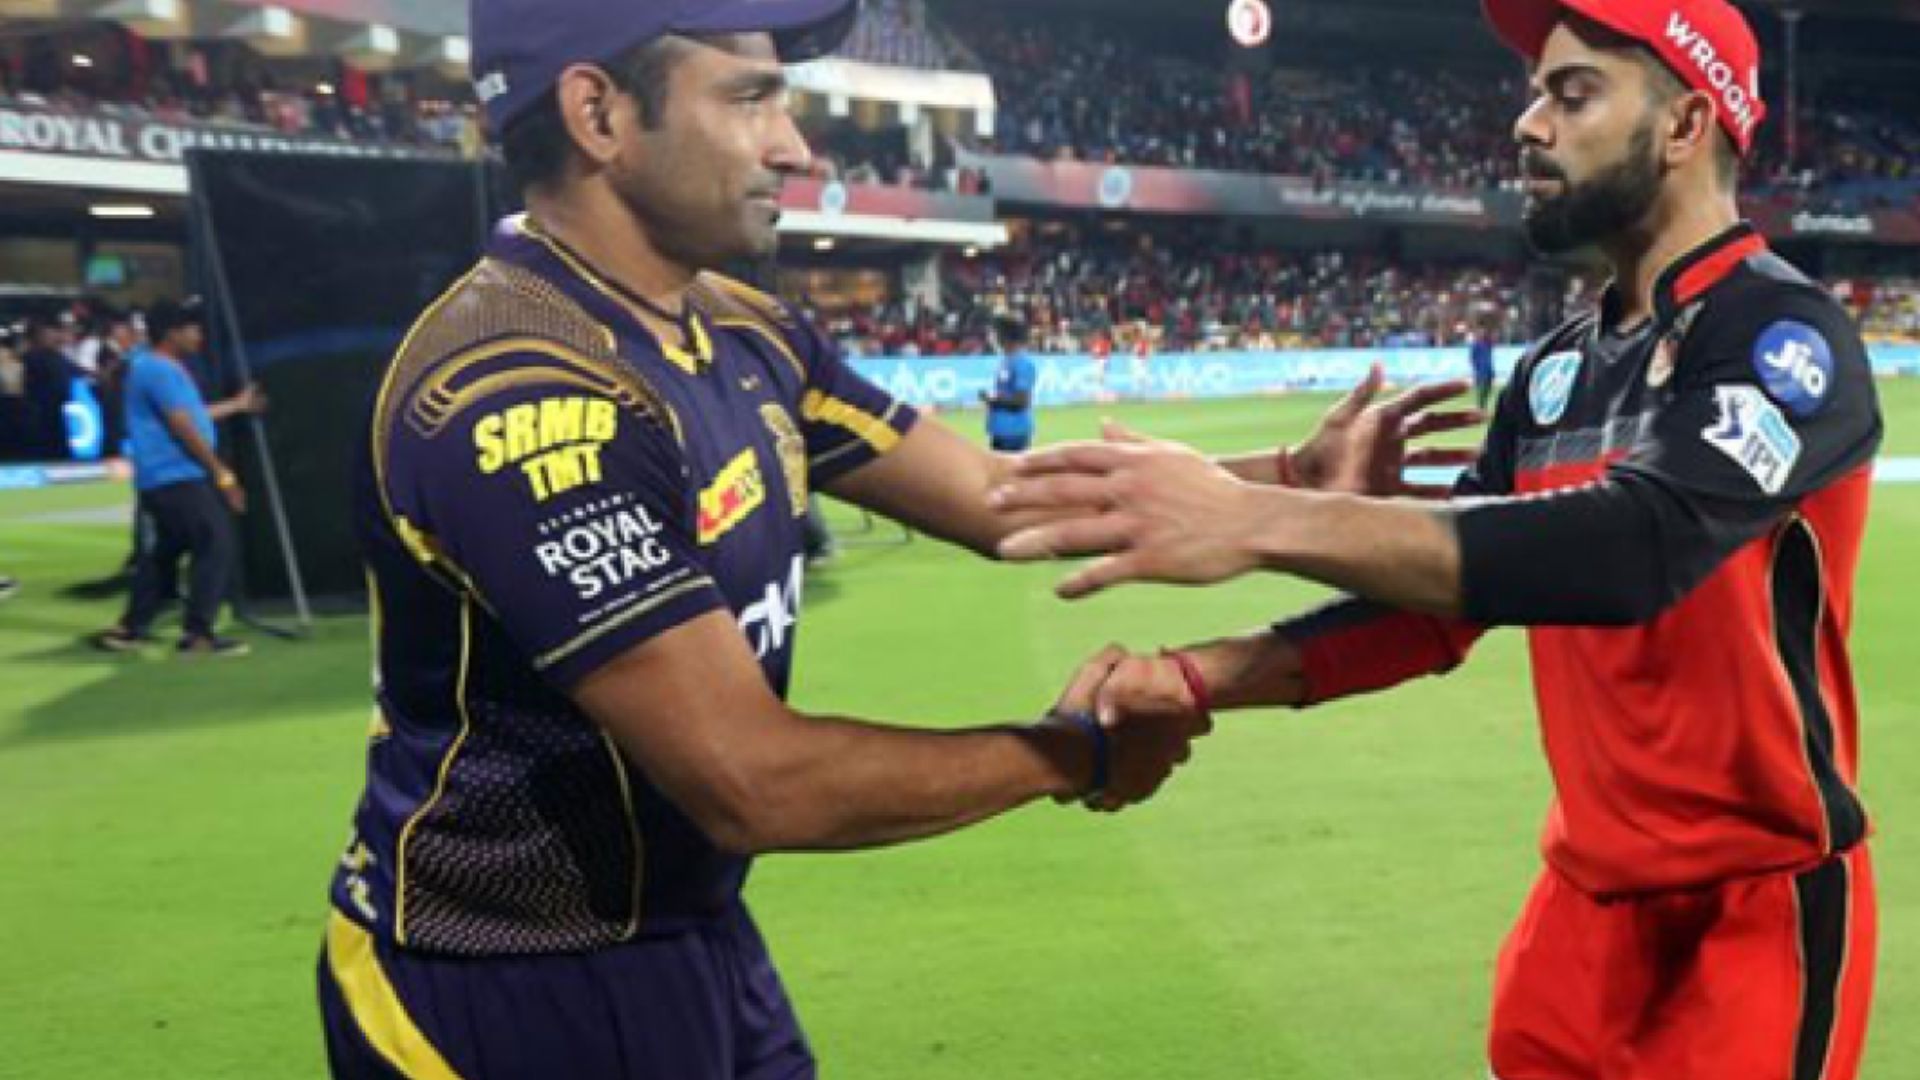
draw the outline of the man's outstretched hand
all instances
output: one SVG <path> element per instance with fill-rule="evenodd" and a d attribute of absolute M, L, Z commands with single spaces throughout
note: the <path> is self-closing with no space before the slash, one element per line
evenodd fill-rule
<path fill-rule="evenodd" d="M 1259 565 L 1252 541 L 1259 520 L 1250 498 L 1256 489 L 1183 444 L 1146 438 L 1109 421 L 1103 443 L 1069 443 L 1024 455 L 1015 463 L 1013 480 L 990 495 L 996 511 L 1040 511 L 1046 522 L 1017 532 L 998 545 L 1001 557 L 1020 562 L 1083 556 L 1104 556 L 1065 579 L 1057 592 L 1073 600 L 1122 582 L 1147 581 L 1188 585 L 1210 584 L 1235 577 Z"/>

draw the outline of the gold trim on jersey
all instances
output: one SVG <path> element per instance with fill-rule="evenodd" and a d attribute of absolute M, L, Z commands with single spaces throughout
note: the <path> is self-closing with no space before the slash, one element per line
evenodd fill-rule
<path fill-rule="evenodd" d="M 705 575 L 697 575 L 643 602 L 636 604 L 612 620 L 599 625 L 557 648 L 535 659 L 534 666 L 543 671 L 560 662 L 638 618 L 674 599 L 700 588 L 713 587 L 713 581 Z"/>
<path fill-rule="evenodd" d="M 409 1080 L 461 1080 L 456 1072 L 410 1016 L 379 961 L 371 933 L 336 910 L 329 915 L 326 949 L 328 968 L 361 1035 L 388 1064 Z"/>
<path fill-rule="evenodd" d="M 385 627 L 384 604 L 377 578 L 370 568 L 366 568 L 365 577 L 368 592 L 370 617 L 369 626 L 370 647 L 373 660 L 371 673 L 374 693 L 374 703 L 369 723 L 369 742 L 377 742 L 391 736 L 391 727 L 381 703 L 384 682 L 381 661 L 381 643 Z"/>
<path fill-rule="evenodd" d="M 653 324 L 668 318 L 641 305 L 623 288 L 609 280 L 561 241 L 547 233 L 529 217 L 522 216 L 518 225 L 519 231 L 542 246 L 586 284 L 624 310 L 642 330 L 652 337 L 665 358 L 690 375 L 699 375 L 713 360 L 713 341 L 690 306 L 686 312 L 684 329 L 690 340 L 677 346 L 664 340 L 653 329 Z"/>
<path fill-rule="evenodd" d="M 806 379 L 806 369 L 785 338 L 761 322 L 748 319 L 734 318 L 713 318 L 714 325 L 722 328 L 751 330 L 773 345 L 776 349 L 802 379 Z"/>
<path fill-rule="evenodd" d="M 601 727 L 599 732 L 613 762 L 625 809 L 633 860 L 631 915 L 623 934 L 624 939 L 631 939 L 638 934 L 643 914 L 645 875 L 644 838 L 639 819 L 639 814 L 634 810 L 632 788 L 627 763 L 615 742 L 605 728 Z"/>
<path fill-rule="evenodd" d="M 701 274 L 695 279 L 694 294 L 709 303 L 703 308 L 711 313 L 722 309 L 777 328 L 794 329 L 798 326 L 790 311 L 779 300 L 767 293 L 726 275 L 708 271 Z"/>
<path fill-rule="evenodd" d="M 518 337 L 492 341 L 447 358 L 433 374 L 421 380 L 406 411 L 405 422 L 424 438 L 437 438 L 456 417 L 487 396 L 521 387 L 552 384 L 582 390 L 611 399 L 624 408 L 654 419 L 679 434 L 678 419 L 660 395 L 630 379 L 621 379 L 607 367 L 608 361 L 597 361 L 557 343 L 536 338 Z M 545 366 L 515 366 L 489 372 L 462 383 L 475 366 L 512 354 L 529 354 L 565 365 L 567 369 Z"/>
<path fill-rule="evenodd" d="M 897 414 L 898 404 L 892 405 L 884 417 L 877 417 L 856 405 L 814 389 L 807 391 L 802 400 L 802 415 L 809 422 L 828 424 L 846 429 L 880 454 L 886 454 L 898 445 L 902 435 L 891 426 L 891 419 Z"/>
<path fill-rule="evenodd" d="M 789 310 L 777 299 L 759 290 L 721 274 L 706 272 L 698 277 L 689 295 L 700 309 L 706 311 L 715 327 L 749 330 L 768 340 L 804 382 L 808 376 L 806 366 L 794 349 L 785 332 L 798 329 L 798 324 Z"/>
<path fill-rule="evenodd" d="M 451 769 L 472 730 L 472 722 L 468 704 L 468 684 L 471 671 L 472 647 L 472 612 L 473 598 L 463 593 L 459 596 L 460 604 L 459 660 L 456 677 L 455 698 L 460 724 L 459 732 L 441 760 L 432 794 L 408 819 L 399 834 L 396 851 L 395 939 L 402 946 L 408 943 L 406 915 L 407 899 L 407 850 L 413 834 L 420 823 L 444 797 Z"/>
<path fill-rule="evenodd" d="M 386 476 L 388 403 L 404 361 L 411 355 L 419 339 L 435 321 L 440 312 L 458 296 L 474 279 L 485 265 L 485 260 L 478 263 L 430 304 L 406 335 L 383 376 L 376 397 L 372 430 L 372 465 L 375 472 L 376 488 L 384 512 L 391 523 L 395 516 Z"/>

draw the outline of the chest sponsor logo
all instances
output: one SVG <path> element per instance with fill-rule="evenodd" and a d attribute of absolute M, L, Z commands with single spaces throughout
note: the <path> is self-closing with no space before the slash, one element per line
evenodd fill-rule
<path fill-rule="evenodd" d="M 742 610 L 738 621 L 743 633 L 760 658 L 765 658 L 785 648 L 792 638 L 797 623 L 804 585 L 805 566 L 803 557 L 795 555 L 792 560 L 785 579 L 767 583 L 761 597 Z"/>
<path fill-rule="evenodd" d="M 1566 415 L 1583 362 L 1583 355 L 1577 351 L 1567 351 L 1554 354 L 1541 361 L 1533 373 L 1529 387 L 1529 405 L 1536 423 L 1543 427 L 1552 427 Z"/>
<path fill-rule="evenodd" d="M 602 481 L 601 451 L 618 435 L 619 409 L 612 401 L 570 395 L 521 404 L 480 417 L 473 429 L 478 469 L 487 476 L 511 468 L 520 469 L 536 501 L 543 504 L 557 495 Z"/>
<path fill-rule="evenodd" d="M 743 451 L 723 468 L 712 483 L 699 494 L 698 539 L 702 545 L 711 545 L 750 517 L 766 500 L 766 483 L 752 448 Z"/>
<path fill-rule="evenodd" d="M 542 530 L 555 537 L 535 546 L 536 559 L 549 579 L 566 579 L 581 601 L 590 601 L 643 577 L 656 575 L 673 564 L 672 553 L 660 539 L 664 527 L 647 508 L 635 505 L 616 505 L 609 503 L 581 515 L 568 515 L 567 523 Z"/>
<path fill-rule="evenodd" d="M 1702 433 L 1706 442 L 1727 456 L 1752 477 L 1765 493 L 1776 496 L 1784 489 L 1802 452 L 1802 442 L 1775 404 L 1757 388 L 1745 385 L 1717 386 L 1718 419 Z"/>
<path fill-rule="evenodd" d="M 1823 335 L 1812 326 L 1794 320 L 1784 320 L 1772 324 L 1760 337 L 1754 350 L 1754 367 L 1769 395 L 1798 417 L 1807 418 L 1817 413 L 1825 403 L 1832 387 L 1834 366 L 1831 346 Z"/>

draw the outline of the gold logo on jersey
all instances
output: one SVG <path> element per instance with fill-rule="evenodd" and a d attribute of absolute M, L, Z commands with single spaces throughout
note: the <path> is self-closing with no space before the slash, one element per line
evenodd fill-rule
<path fill-rule="evenodd" d="M 1658 389 L 1670 382 L 1677 366 L 1681 347 L 1705 303 L 1697 301 L 1681 311 L 1675 319 L 1671 329 L 1658 343 L 1648 369 L 1647 383 L 1650 388 Z"/>
<path fill-rule="evenodd" d="M 526 477 L 536 501 L 543 503 L 559 494 L 602 480 L 601 451 L 618 433 L 619 409 L 612 401 L 571 395 L 518 405 L 482 417 L 472 429 L 479 470 L 489 476 L 516 465 Z"/>
<path fill-rule="evenodd" d="M 775 446 L 785 480 L 792 515 L 799 518 L 806 513 L 808 496 L 808 474 L 805 441 L 790 413 L 781 404 L 767 403 L 760 406 L 760 414 L 775 439 Z"/>
<path fill-rule="evenodd" d="M 713 482 L 699 496 L 698 525 L 698 539 L 703 546 L 712 544 L 750 517 L 766 500 L 766 484 L 755 453 L 751 448 L 743 451 L 721 470 Z"/>

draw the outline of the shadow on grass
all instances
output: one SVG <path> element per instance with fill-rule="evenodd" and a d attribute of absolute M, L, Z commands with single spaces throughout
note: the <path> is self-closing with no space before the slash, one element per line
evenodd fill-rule
<path fill-rule="evenodd" d="M 83 640 L 9 657 L 9 676 L 29 678 L 33 667 L 100 668 L 106 675 L 23 712 L 10 733 L 0 736 L 0 752 L 13 747 L 76 740 L 145 736 L 161 732 L 264 723 L 337 711 L 354 723 L 372 706 L 365 628 L 343 622 L 308 641 L 289 643 L 249 635 L 253 656 L 233 659 L 181 658 L 173 654 L 173 639 L 169 635 L 138 653 L 121 656 L 97 652 Z"/>

